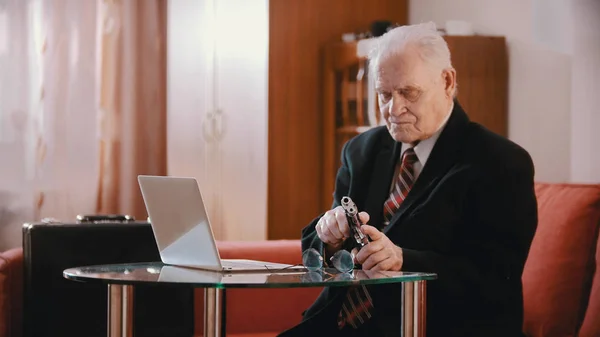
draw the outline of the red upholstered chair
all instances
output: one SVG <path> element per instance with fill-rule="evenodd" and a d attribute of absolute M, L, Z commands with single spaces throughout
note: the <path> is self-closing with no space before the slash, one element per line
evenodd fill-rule
<path fill-rule="evenodd" d="M 523 278 L 525 312 L 524 331 L 528 337 L 542 337 L 576 336 L 581 327 L 580 337 L 600 337 L 600 251 L 598 237 L 600 226 L 600 185 L 552 184 L 537 183 L 536 187 L 539 215 L 538 227 L 525 268 Z"/>
<path fill-rule="evenodd" d="M 595 265 L 595 271 L 590 292 L 588 305 L 581 328 L 579 332 L 579 337 L 593 337 L 600 336 L 600 237 L 596 246 Z"/>
<path fill-rule="evenodd" d="M 22 320 L 23 298 L 23 252 L 21 248 L 14 248 L 0 254 L 0 337 L 20 337 L 22 334 Z"/>

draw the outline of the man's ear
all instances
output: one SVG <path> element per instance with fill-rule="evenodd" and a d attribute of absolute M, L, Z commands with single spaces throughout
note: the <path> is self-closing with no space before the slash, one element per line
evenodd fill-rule
<path fill-rule="evenodd" d="M 444 89 L 448 97 L 452 98 L 456 88 L 456 72 L 454 68 L 448 68 L 443 70 L 442 75 L 444 85 Z"/>

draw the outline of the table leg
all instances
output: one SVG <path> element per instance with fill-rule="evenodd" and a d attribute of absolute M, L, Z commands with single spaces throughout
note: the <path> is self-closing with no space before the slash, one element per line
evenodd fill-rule
<path fill-rule="evenodd" d="M 204 288 L 204 337 L 220 337 L 225 335 L 224 327 L 222 327 L 221 322 L 222 317 L 221 314 L 223 309 L 221 305 L 225 306 L 225 303 L 222 303 L 221 299 L 222 295 L 222 289 L 212 288 Z"/>
<path fill-rule="evenodd" d="M 108 305 L 107 328 L 107 337 L 133 337 L 133 285 L 128 285 L 108 284 Z"/>
<path fill-rule="evenodd" d="M 402 337 L 425 337 L 426 317 L 426 281 L 402 282 Z"/>

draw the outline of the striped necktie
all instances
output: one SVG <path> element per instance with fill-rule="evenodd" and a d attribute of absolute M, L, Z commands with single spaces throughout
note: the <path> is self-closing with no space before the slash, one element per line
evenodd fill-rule
<path fill-rule="evenodd" d="M 397 171 L 394 186 L 389 197 L 384 204 L 384 224 L 387 225 L 394 214 L 398 209 L 408 194 L 415 180 L 414 165 L 418 159 L 413 148 L 408 148 L 403 154 L 400 167 Z M 351 286 L 348 290 L 345 300 L 338 316 L 338 328 L 343 328 L 346 324 L 350 324 L 355 329 L 360 325 L 364 323 L 371 318 L 372 314 L 373 305 L 371 297 L 366 287 L 362 286 Z"/>
<path fill-rule="evenodd" d="M 384 225 L 388 225 L 391 219 L 407 196 L 413 185 L 416 178 L 414 168 L 414 164 L 419 160 L 413 148 L 410 148 L 405 150 L 402 157 L 402 161 L 396 177 L 394 186 L 388 198 L 384 204 Z"/>

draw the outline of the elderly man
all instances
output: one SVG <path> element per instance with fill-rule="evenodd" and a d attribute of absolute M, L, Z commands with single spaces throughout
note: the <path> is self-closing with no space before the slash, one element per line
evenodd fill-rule
<path fill-rule="evenodd" d="M 464 337 L 522 336 L 523 308 L 521 276 L 537 223 L 537 206 L 534 191 L 534 168 L 529 154 L 516 144 L 471 121 L 455 99 L 457 89 L 456 72 L 452 67 L 449 48 L 432 23 L 395 28 L 379 38 L 370 57 L 371 73 L 374 77 L 380 107 L 386 126 L 374 128 L 348 141 L 343 148 L 335 189 L 333 208 L 317 218 L 302 231 L 302 249 L 315 248 L 327 257 L 348 246 L 350 233 L 340 202 L 342 196 L 349 195 L 361 210 L 362 230 L 372 241 L 355 255 L 355 259 L 367 270 L 418 271 L 438 273 L 438 280 L 428 282 L 427 336 Z M 304 321 L 281 336 L 399 336 L 401 329 L 401 286 L 396 284 L 343 288 L 326 288 L 304 315 Z M 363 312 L 353 312 L 350 297 L 356 303 L 362 302 Z"/>

